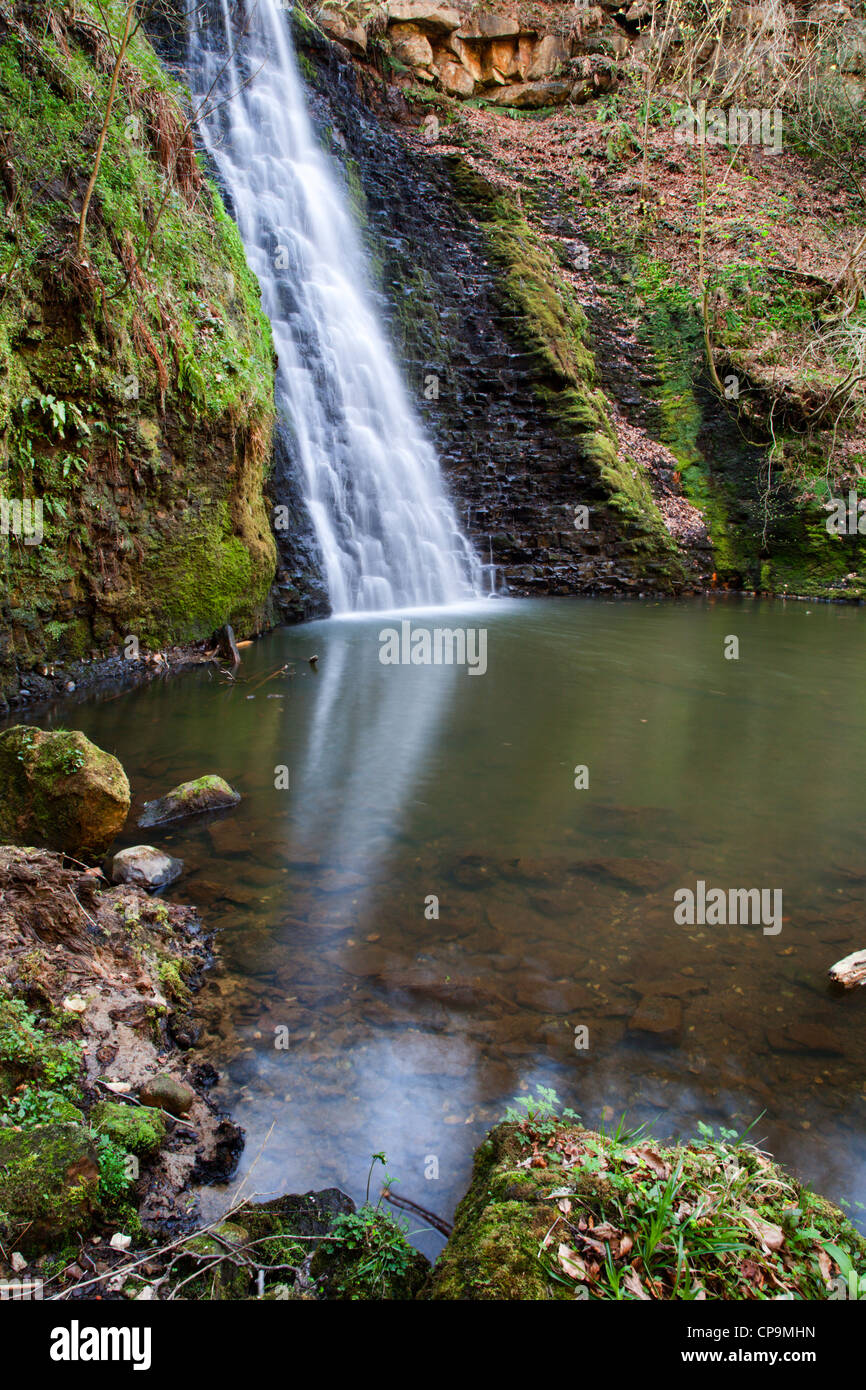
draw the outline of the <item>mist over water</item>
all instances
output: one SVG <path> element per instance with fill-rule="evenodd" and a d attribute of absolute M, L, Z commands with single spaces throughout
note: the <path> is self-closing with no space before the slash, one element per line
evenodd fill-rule
<path fill-rule="evenodd" d="M 314 136 L 291 43 L 288 17 L 273 0 L 256 0 L 243 22 L 232 18 L 225 0 L 208 28 L 200 10 L 194 10 L 188 72 L 197 105 L 208 98 L 198 127 L 230 198 L 249 262 L 261 285 L 263 307 L 271 323 L 279 363 L 276 390 L 281 423 L 320 547 L 329 599 L 335 613 L 453 602 L 479 594 L 486 579 L 444 489 L 435 452 L 411 406 L 374 310 L 360 239 L 336 174 Z"/>

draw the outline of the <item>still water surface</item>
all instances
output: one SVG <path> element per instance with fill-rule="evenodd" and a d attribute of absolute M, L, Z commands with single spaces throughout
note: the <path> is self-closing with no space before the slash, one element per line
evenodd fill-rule
<path fill-rule="evenodd" d="M 487 630 L 487 672 L 471 677 L 465 667 L 381 665 L 379 632 L 407 615 L 330 620 L 282 630 L 246 650 L 236 684 L 202 668 L 123 696 L 57 711 L 50 719 L 82 730 L 124 762 L 135 806 L 189 777 L 219 772 L 244 794 L 235 811 L 159 831 L 126 831 L 123 841 L 162 844 L 188 865 L 173 895 L 199 905 L 218 938 L 221 963 L 200 997 L 207 1025 L 202 1046 L 223 1074 L 216 1094 L 248 1132 L 237 1181 L 207 1200 L 226 1204 L 237 1187 L 268 1195 L 336 1184 L 362 1199 L 370 1153 L 384 1149 L 401 1193 L 448 1216 L 465 1188 L 474 1147 L 518 1091 L 547 1083 L 592 1125 L 625 1113 L 661 1138 L 691 1131 L 698 1120 L 743 1128 L 763 1112 L 753 1135 L 831 1198 L 866 1201 L 866 1080 L 863 1038 L 866 991 L 838 998 L 826 986 L 832 962 L 866 943 L 863 773 L 866 766 L 866 618 L 859 610 L 825 605 L 724 599 L 675 603 L 555 599 L 487 604 L 412 616 L 413 627 L 466 625 Z M 775 937 L 756 926 L 677 926 L 672 894 L 700 879 L 715 887 L 782 889 L 785 923 Z M 739 636 L 739 661 L 723 657 L 729 634 Z M 575 766 L 588 768 L 589 788 L 575 789 Z M 579 1027 L 588 1028 L 588 1048 L 574 1047 Z M 649 1016 L 659 1035 L 635 1027 Z"/>

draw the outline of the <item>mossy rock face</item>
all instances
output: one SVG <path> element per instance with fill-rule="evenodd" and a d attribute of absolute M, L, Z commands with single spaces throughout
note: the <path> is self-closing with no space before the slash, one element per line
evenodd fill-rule
<path fill-rule="evenodd" d="M 271 333 L 238 231 L 215 188 L 202 174 L 186 124 L 190 97 L 158 61 L 142 27 L 135 29 L 115 88 L 104 56 L 123 34 L 126 11 L 120 0 L 84 0 L 64 11 L 33 0 L 0 28 L 0 129 L 14 134 L 5 157 L 15 182 L 14 219 L 0 219 L 0 261 L 10 272 L 0 302 L 0 495 L 42 507 L 38 544 L 0 542 L 5 566 L 0 602 L 0 697 L 18 694 L 21 676 L 40 666 L 119 652 L 133 635 L 148 648 L 203 640 L 228 621 L 244 637 L 265 625 L 276 556 L 264 486 L 272 455 L 275 363 Z M 96 178 L 82 255 L 78 253 L 70 207 L 78 207 L 93 172 Z M 94 172 L 93 113 L 107 113 L 101 161 Z M 174 160 L 165 141 L 168 128 L 178 133 Z M 146 283 L 127 271 L 147 265 Z"/>
<path fill-rule="evenodd" d="M 174 821 L 190 816 L 234 806 L 241 800 L 240 794 L 233 790 L 223 778 L 215 775 L 206 775 L 192 781 L 186 782 L 174 788 L 165 796 L 145 804 L 144 812 L 138 821 L 139 827 L 146 828 Z"/>
<path fill-rule="evenodd" d="M 583 1128 L 575 1116 L 567 1120 L 536 1112 L 535 1118 L 498 1125 L 477 1150 L 470 1188 L 457 1209 L 453 1231 L 422 1296 L 450 1300 L 751 1300 L 784 1296 L 807 1300 L 840 1298 L 841 1276 L 848 1265 L 860 1272 L 866 1265 L 866 1241 L 839 1209 L 811 1192 L 754 1146 L 717 1138 L 703 1125 L 700 1138 L 674 1146 L 658 1145 L 640 1133 L 607 1135 Z"/>
<path fill-rule="evenodd" d="M 103 1101 L 94 1106 L 90 1114 L 90 1121 L 95 1131 L 106 1135 L 125 1151 L 141 1156 L 154 1153 L 164 1141 L 166 1133 L 165 1120 L 159 1111 L 146 1107 L 132 1107 L 117 1102 Z"/>
<path fill-rule="evenodd" d="M 47 732 L 31 726 L 14 726 L 0 735 L 0 842 L 53 849 L 81 858 L 94 859 L 103 855 L 122 828 L 130 807 L 130 786 L 119 760 L 97 747 L 78 731 Z"/>
<path fill-rule="evenodd" d="M 242 1248 L 250 1241 L 250 1234 L 245 1227 L 228 1219 L 211 1232 L 192 1238 L 184 1244 L 185 1257 L 178 1262 L 175 1270 L 179 1280 L 190 1279 L 183 1287 L 182 1297 L 196 1300 L 219 1301 L 234 1301 L 256 1296 L 252 1284 L 252 1266 L 246 1263 Z M 198 1268 L 203 1272 L 197 1277 L 188 1279 Z"/>
<path fill-rule="evenodd" d="M 5 1242 L 29 1255 L 57 1248 L 68 1236 L 87 1233 L 92 1223 L 99 1180 L 97 1155 L 89 1134 L 81 1125 L 62 1123 L 25 1130 L 0 1130 L 0 1227 Z"/>
<path fill-rule="evenodd" d="M 540 1301 L 557 1297 L 558 1290 L 538 1259 L 538 1250 L 552 1221 L 551 1207 L 542 1205 L 543 1197 L 537 1178 L 538 1170 L 510 1171 L 517 1158 L 505 1126 L 496 1127 L 475 1153 L 472 1182 L 455 1215 L 454 1230 L 433 1271 L 426 1295 L 433 1299 L 456 1299 Z"/>

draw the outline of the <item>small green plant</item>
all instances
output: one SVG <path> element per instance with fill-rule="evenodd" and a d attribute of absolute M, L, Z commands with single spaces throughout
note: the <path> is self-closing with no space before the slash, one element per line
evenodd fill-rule
<path fill-rule="evenodd" d="M 335 1291 L 354 1299 L 385 1297 L 392 1286 L 401 1282 L 408 1272 L 413 1252 L 407 1240 L 408 1223 L 395 1218 L 366 1202 L 357 1212 L 339 1214 L 322 1248 L 328 1254 L 344 1253 L 348 1257 L 334 1282 Z"/>
<path fill-rule="evenodd" d="M 99 1191 L 104 1200 L 121 1201 L 128 1191 L 133 1181 L 133 1170 L 126 1152 L 113 1140 L 107 1135 L 96 1135 L 94 1140 L 99 1170 Z"/>
<path fill-rule="evenodd" d="M 567 1107 L 561 1110 L 558 1095 L 551 1087 L 537 1086 L 537 1096 L 516 1097 L 516 1103 L 507 1108 L 504 1119 L 519 1126 L 518 1141 L 525 1145 L 531 1145 L 552 1138 L 564 1123 L 580 1124 L 580 1118 L 573 1110 Z"/>

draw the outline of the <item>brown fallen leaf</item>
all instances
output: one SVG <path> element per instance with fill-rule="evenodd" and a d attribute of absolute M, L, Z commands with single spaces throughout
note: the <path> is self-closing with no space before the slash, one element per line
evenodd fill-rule
<path fill-rule="evenodd" d="M 572 1204 L 569 1198 L 561 1198 L 557 1203 L 558 1209 L 565 1215 L 570 1215 L 572 1208 Z"/>
<path fill-rule="evenodd" d="M 564 1272 L 574 1279 L 584 1279 L 588 1277 L 587 1267 L 578 1253 L 571 1247 L 564 1243 L 560 1243 L 558 1250 L 558 1257 L 559 1263 Z"/>
<path fill-rule="evenodd" d="M 826 1251 L 820 1246 L 816 1245 L 815 1250 L 820 1271 L 826 1287 L 830 1290 L 833 1286 L 833 1281 L 831 1275 L 832 1265 L 829 1257 Z"/>
<path fill-rule="evenodd" d="M 670 1166 L 662 1159 L 661 1155 L 648 1144 L 644 1144 L 627 1151 L 624 1157 L 625 1161 L 633 1166 L 644 1164 L 659 1178 L 666 1179 L 670 1176 Z"/>
<path fill-rule="evenodd" d="M 623 1282 L 626 1289 L 638 1299 L 642 1301 L 651 1301 L 649 1294 L 645 1290 L 638 1272 L 632 1266 L 625 1275 Z"/>
<path fill-rule="evenodd" d="M 593 1236 L 601 1240 L 612 1240 L 618 1237 L 622 1234 L 620 1230 L 608 1222 L 601 1222 L 594 1226 L 591 1233 Z"/>
<path fill-rule="evenodd" d="M 746 1224 L 756 1235 L 762 1247 L 767 1253 L 780 1250 L 786 1241 L 783 1229 L 764 1220 L 753 1213 L 748 1213 L 745 1218 Z"/>

